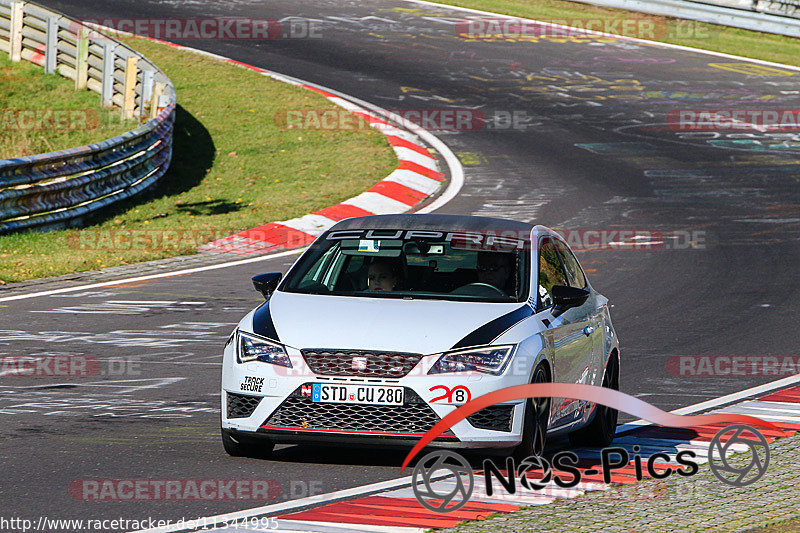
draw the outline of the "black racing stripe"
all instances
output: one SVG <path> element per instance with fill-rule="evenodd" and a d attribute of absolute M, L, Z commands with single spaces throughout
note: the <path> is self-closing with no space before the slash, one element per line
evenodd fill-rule
<path fill-rule="evenodd" d="M 255 311 L 253 318 L 253 332 L 268 339 L 275 341 L 280 342 L 278 335 L 273 322 L 269 308 L 269 301 L 267 301 Z"/>
<path fill-rule="evenodd" d="M 493 340 L 502 333 L 520 321 L 533 315 L 533 310 L 530 306 L 526 305 L 493 320 L 476 329 L 463 338 L 450 349 L 455 349 L 489 344 Z"/>

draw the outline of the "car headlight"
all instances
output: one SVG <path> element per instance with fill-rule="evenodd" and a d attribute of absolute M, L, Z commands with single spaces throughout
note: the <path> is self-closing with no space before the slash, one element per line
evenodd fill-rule
<path fill-rule="evenodd" d="M 476 371 L 499 376 L 505 369 L 511 356 L 514 351 L 515 345 L 503 345 L 501 346 L 488 346 L 444 353 L 436 362 L 427 374 L 433 374 L 468 371 Z"/>
<path fill-rule="evenodd" d="M 246 333 L 239 332 L 239 342 L 238 361 L 242 363 L 253 361 L 259 361 L 292 368 L 292 365 L 284 346 L 269 340 Z"/>

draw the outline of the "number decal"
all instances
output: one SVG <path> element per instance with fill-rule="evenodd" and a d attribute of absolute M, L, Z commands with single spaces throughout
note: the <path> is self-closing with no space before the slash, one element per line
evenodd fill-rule
<path fill-rule="evenodd" d="M 434 403 L 440 400 L 445 400 L 446 403 L 465 403 L 471 401 L 471 393 L 467 387 L 462 385 L 458 385 L 452 388 L 452 389 L 444 385 L 437 385 L 428 389 L 432 392 L 438 389 L 445 391 L 443 395 L 431 399 L 429 403 Z"/>

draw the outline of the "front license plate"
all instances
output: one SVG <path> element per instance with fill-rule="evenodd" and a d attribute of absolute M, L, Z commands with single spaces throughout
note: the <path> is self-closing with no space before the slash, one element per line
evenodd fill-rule
<path fill-rule="evenodd" d="M 312 401 L 322 403 L 342 403 L 384 405 L 403 405 L 404 399 L 404 388 L 388 386 L 368 386 L 345 384 L 331 384 L 313 383 L 312 388 Z"/>

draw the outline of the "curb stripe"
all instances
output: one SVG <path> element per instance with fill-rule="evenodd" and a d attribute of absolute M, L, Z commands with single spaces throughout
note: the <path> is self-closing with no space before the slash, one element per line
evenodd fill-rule
<path fill-rule="evenodd" d="M 399 170 L 409 170 L 440 182 L 444 180 L 444 174 L 440 172 L 429 169 L 418 164 L 410 161 L 401 161 L 397 168 Z"/>
<path fill-rule="evenodd" d="M 406 148 L 414 151 L 420 154 L 428 157 L 434 159 L 428 150 L 424 147 L 414 143 L 395 135 L 387 135 L 387 139 L 390 145 L 395 147 Z"/>
<path fill-rule="evenodd" d="M 367 190 L 373 192 L 378 193 L 411 206 L 426 198 L 427 194 L 416 190 L 400 183 L 391 181 L 382 181 Z"/>
<path fill-rule="evenodd" d="M 374 213 L 352 205 L 344 204 L 339 204 L 337 205 L 328 207 L 315 212 L 315 213 L 326 217 L 338 222 L 347 218 L 373 215 Z"/>
<path fill-rule="evenodd" d="M 335 96 L 333 94 L 318 88 L 309 85 L 303 84 L 302 83 L 301 87 L 318 93 L 326 97 L 327 98 L 334 98 Z"/>
<path fill-rule="evenodd" d="M 354 111 L 353 114 L 360 117 L 370 124 L 370 125 L 375 124 L 379 124 L 387 126 L 391 126 L 391 124 L 374 116 L 374 115 L 365 112 L 359 111 Z"/>

